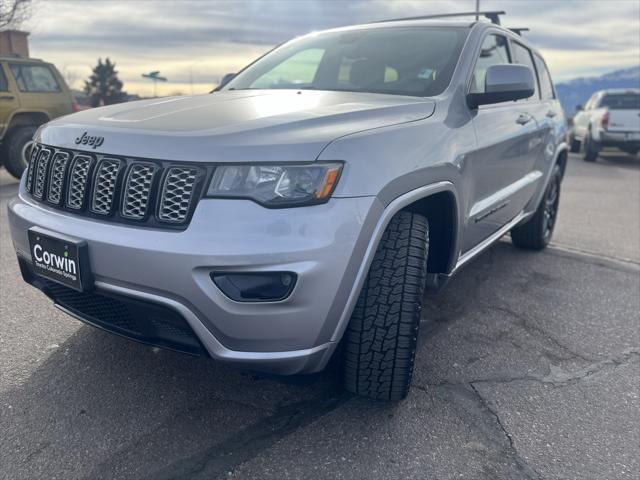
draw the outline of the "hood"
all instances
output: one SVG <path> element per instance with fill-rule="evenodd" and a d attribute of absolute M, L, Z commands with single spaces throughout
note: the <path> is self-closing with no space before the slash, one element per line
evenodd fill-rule
<path fill-rule="evenodd" d="M 200 162 L 257 162 L 314 161 L 325 146 L 338 137 L 362 131 L 426 118 L 433 114 L 435 103 L 431 100 L 417 97 L 345 92 L 280 90 L 218 91 L 213 94 L 145 100 L 87 110 L 54 120 L 39 131 L 39 139 L 42 143 L 65 148 L 117 155 L 157 159 Z M 75 143 L 83 137 L 102 137 L 99 141 Z"/>

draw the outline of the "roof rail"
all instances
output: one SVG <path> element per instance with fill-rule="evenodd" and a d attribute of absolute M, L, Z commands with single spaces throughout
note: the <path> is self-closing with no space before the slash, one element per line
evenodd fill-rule
<path fill-rule="evenodd" d="M 518 35 L 522 36 L 522 33 L 531 30 L 528 28 L 509 28 L 509 30 L 510 30 Z"/>
<path fill-rule="evenodd" d="M 420 20 L 426 19 L 447 18 L 452 17 L 475 16 L 477 20 L 481 16 L 482 16 L 488 19 L 495 24 L 500 25 L 500 20 L 499 16 L 507 13 L 504 11 L 475 11 L 469 12 L 454 13 L 420 16 L 400 18 L 376 21 L 371 23 L 381 23 L 397 21 Z"/>

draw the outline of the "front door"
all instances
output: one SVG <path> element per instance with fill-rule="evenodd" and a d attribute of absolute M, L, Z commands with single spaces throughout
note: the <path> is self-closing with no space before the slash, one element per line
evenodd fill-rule
<path fill-rule="evenodd" d="M 541 141 L 535 109 L 540 102 L 520 101 L 481 106 L 474 113 L 473 122 L 477 139 L 477 148 L 467 155 L 466 163 L 470 170 L 469 201 L 466 206 L 466 214 L 462 250 L 463 254 L 490 236 L 518 215 L 526 204 L 527 192 L 533 193 L 538 177 L 534 170 L 535 161 L 541 147 Z M 490 33 L 484 40 L 474 68 L 470 91 L 474 93 L 484 92 L 484 78 L 489 65 L 512 63 L 508 42 L 504 36 Z"/>

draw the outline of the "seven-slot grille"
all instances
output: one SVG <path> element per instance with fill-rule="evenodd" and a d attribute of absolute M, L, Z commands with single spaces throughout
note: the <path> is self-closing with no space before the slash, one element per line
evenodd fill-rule
<path fill-rule="evenodd" d="M 205 172 L 204 168 L 171 164 L 167 162 L 151 162 L 125 158 L 69 152 L 38 145 L 33 149 L 26 179 L 26 189 L 37 199 L 57 207 L 69 209 L 78 213 L 124 221 L 131 221 L 152 226 L 168 225 L 175 228 L 186 224 L 196 202 Z"/>

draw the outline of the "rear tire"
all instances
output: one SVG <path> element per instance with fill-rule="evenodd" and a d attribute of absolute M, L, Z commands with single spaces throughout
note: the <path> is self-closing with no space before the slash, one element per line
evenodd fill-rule
<path fill-rule="evenodd" d="M 525 223 L 512 229 L 511 232 L 511 238 L 514 245 L 520 248 L 534 250 L 542 250 L 548 245 L 551 239 L 557 218 L 559 204 L 562 173 L 560 166 L 556 164 L 553 169 L 549 183 L 537 209 L 533 216 Z"/>
<path fill-rule="evenodd" d="M 36 131 L 36 126 L 26 126 L 17 128 L 11 132 L 7 141 L 3 146 L 5 150 L 5 159 L 4 166 L 9 173 L 16 178 L 19 179 L 28 165 L 30 149 L 33 137 Z"/>
<path fill-rule="evenodd" d="M 589 162 L 595 162 L 599 154 L 599 145 L 592 139 L 590 134 L 588 134 L 584 141 L 584 153 L 583 157 L 584 161 Z"/>
<path fill-rule="evenodd" d="M 343 356 L 344 385 L 347 390 L 358 395 L 381 400 L 399 400 L 405 398 L 410 388 L 414 364 L 419 323 L 426 280 L 429 239 L 429 227 L 427 219 L 422 215 L 402 211 L 392 219 L 382 237 L 345 334 Z"/>

